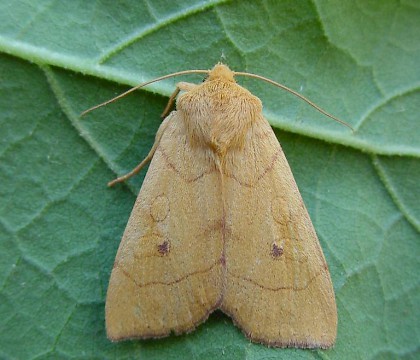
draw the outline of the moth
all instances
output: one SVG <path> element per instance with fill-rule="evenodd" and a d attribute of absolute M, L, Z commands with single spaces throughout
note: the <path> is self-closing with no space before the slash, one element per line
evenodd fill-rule
<path fill-rule="evenodd" d="M 235 76 L 247 74 L 231 71 L 226 65 L 217 64 L 200 84 L 179 82 L 166 110 L 167 116 L 157 132 L 155 142 L 147 158 L 130 173 L 113 181 L 110 185 L 125 180 L 139 171 L 148 160 L 152 160 L 131 214 L 115 259 L 106 298 L 106 326 L 108 338 L 114 341 L 137 338 L 158 338 L 192 331 L 217 309 L 227 314 L 251 341 L 276 347 L 329 348 L 335 343 L 337 328 L 337 313 L 334 292 L 328 268 L 315 231 L 283 151 L 272 129 L 263 115 L 261 100 L 236 83 Z M 177 96 L 176 109 L 169 113 L 170 105 Z M 286 88 L 315 107 L 309 100 Z M 160 79 L 193 71 L 172 74 Z"/>

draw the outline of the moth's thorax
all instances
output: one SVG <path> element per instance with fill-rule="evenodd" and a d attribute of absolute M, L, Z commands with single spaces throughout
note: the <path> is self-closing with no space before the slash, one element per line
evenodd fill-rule
<path fill-rule="evenodd" d="M 247 90 L 238 85 L 233 79 L 229 80 L 224 77 L 211 77 L 211 72 L 209 78 L 203 83 L 195 87 L 191 90 L 179 96 L 177 103 L 177 110 L 182 113 L 188 135 L 192 146 L 203 146 L 208 147 L 220 156 L 224 156 L 228 151 L 233 149 L 242 148 L 248 131 L 253 123 L 262 117 L 262 106 L 261 101 Z"/>

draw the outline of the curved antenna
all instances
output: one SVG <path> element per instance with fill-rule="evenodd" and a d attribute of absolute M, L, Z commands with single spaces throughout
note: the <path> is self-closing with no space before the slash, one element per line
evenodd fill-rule
<path fill-rule="evenodd" d="M 258 75 L 250 73 L 242 72 L 234 72 L 234 75 L 245 76 L 262 80 L 280 88 L 290 93 L 304 101 L 324 115 L 349 128 L 354 132 L 354 130 L 349 124 L 327 112 L 305 97 L 292 89 L 289 88 L 268 78 Z"/>
<path fill-rule="evenodd" d="M 202 73 L 207 74 L 211 71 L 207 70 L 184 70 L 186 71 L 182 71 L 173 73 L 163 76 L 154 79 L 140 84 L 117 96 L 113 98 L 102 103 L 92 107 L 86 110 L 81 113 L 81 116 L 83 116 L 90 112 L 99 108 L 115 101 L 121 98 L 138 89 L 155 82 L 163 80 L 169 78 L 182 75 L 196 73 Z"/>

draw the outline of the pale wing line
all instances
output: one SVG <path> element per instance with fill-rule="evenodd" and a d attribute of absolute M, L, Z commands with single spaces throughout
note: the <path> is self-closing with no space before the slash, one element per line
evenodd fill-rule
<path fill-rule="evenodd" d="M 323 274 L 325 269 L 322 269 L 317 273 L 308 281 L 306 285 L 302 287 L 284 286 L 277 287 L 275 288 L 269 287 L 262 285 L 255 281 L 251 279 L 242 277 L 234 274 L 230 271 L 227 268 L 227 271 L 231 276 L 240 280 L 246 281 L 265 290 L 272 291 L 276 292 L 281 290 L 298 291 L 302 291 L 307 289 L 316 278 Z"/>
<path fill-rule="evenodd" d="M 262 179 L 273 169 L 279 158 L 282 151 L 280 147 L 274 154 L 270 163 L 258 177 L 254 183 L 247 183 L 243 182 L 238 179 L 233 175 L 231 175 L 223 174 L 227 177 L 235 181 L 242 186 L 250 188 L 255 188 Z"/>
<path fill-rule="evenodd" d="M 257 179 L 255 183 L 251 184 L 246 183 L 242 182 L 233 175 L 222 174 L 225 176 L 234 180 L 242 186 L 252 188 L 257 186 L 258 182 L 262 180 L 274 167 L 279 157 L 282 152 L 281 148 L 275 152 L 271 161 L 269 165 L 268 165 Z M 187 183 L 192 183 L 199 180 L 206 175 L 209 175 L 217 172 L 217 170 L 213 170 L 202 173 L 195 177 L 191 179 L 187 179 L 182 172 L 177 169 L 170 161 L 167 155 L 163 149 L 159 147 L 157 150 L 161 153 L 163 158 L 164 158 L 165 162 L 177 175 Z"/>
<path fill-rule="evenodd" d="M 163 147 L 161 145 L 155 150 L 161 153 L 167 165 L 182 179 L 187 183 L 192 183 L 199 180 L 206 175 L 210 175 L 219 171 L 216 169 L 204 172 L 191 179 L 186 178 L 182 172 L 178 169 L 176 167 L 170 160 Z M 257 186 L 257 183 L 268 173 L 272 170 L 274 166 L 276 161 L 279 157 L 282 152 L 281 146 L 278 150 L 273 156 L 273 158 L 268 166 L 264 169 L 263 173 L 259 176 L 254 184 L 250 184 L 244 183 L 237 179 L 235 176 L 231 175 L 231 176 L 224 174 L 225 176 L 234 180 L 243 186 L 251 188 Z M 263 139 L 273 134 L 271 127 L 268 131 L 266 131 L 260 135 L 254 135 L 254 138 Z"/>
<path fill-rule="evenodd" d="M 158 281 L 154 281 L 143 284 L 140 284 L 130 276 L 130 274 L 120 266 L 118 262 L 115 262 L 114 267 L 120 269 L 122 273 L 138 287 L 141 288 L 154 285 L 172 285 L 183 281 L 187 279 L 192 276 L 199 274 L 204 274 L 209 272 L 219 264 L 221 263 L 221 259 L 217 259 L 211 266 L 206 269 L 202 270 L 198 270 L 187 274 L 173 281 L 166 282 Z"/>
<path fill-rule="evenodd" d="M 166 164 L 182 179 L 187 183 L 192 183 L 200 179 L 206 175 L 209 175 L 217 172 L 217 170 L 213 170 L 205 172 L 204 172 L 200 174 L 194 178 L 190 179 L 186 178 L 182 172 L 176 168 L 174 164 L 170 161 L 168 156 L 165 152 L 161 147 L 158 147 L 157 151 L 159 151 L 162 155 L 163 159 L 164 159 Z"/>
<path fill-rule="evenodd" d="M 315 279 L 324 273 L 327 268 L 325 262 L 322 268 L 307 282 L 305 286 L 300 287 L 286 286 L 282 286 L 274 288 L 269 287 L 262 285 L 255 281 L 251 279 L 239 276 L 234 274 L 227 268 L 227 271 L 231 276 L 241 280 L 249 282 L 263 289 L 271 291 L 290 290 L 297 291 L 301 291 L 306 290 Z M 250 184 L 244 183 L 239 180 L 233 175 L 225 175 L 234 180 L 239 184 L 243 186 L 251 188 L 256 187 L 259 181 L 264 178 L 267 174 L 271 172 L 279 159 L 282 150 L 280 146 L 277 151 L 273 154 L 272 159 L 269 164 L 264 170 L 258 177 L 256 183 Z M 270 135 L 272 132 L 266 132 L 264 137 Z M 305 261 L 298 260 L 299 264 Z"/>

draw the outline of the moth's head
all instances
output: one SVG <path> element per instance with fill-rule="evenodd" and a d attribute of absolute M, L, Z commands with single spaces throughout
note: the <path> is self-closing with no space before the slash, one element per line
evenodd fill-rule
<path fill-rule="evenodd" d="M 221 63 L 217 63 L 209 73 L 208 78 L 206 78 L 210 81 L 219 79 L 228 82 L 235 82 L 234 77 L 234 72 L 229 69 L 229 67 Z"/>

